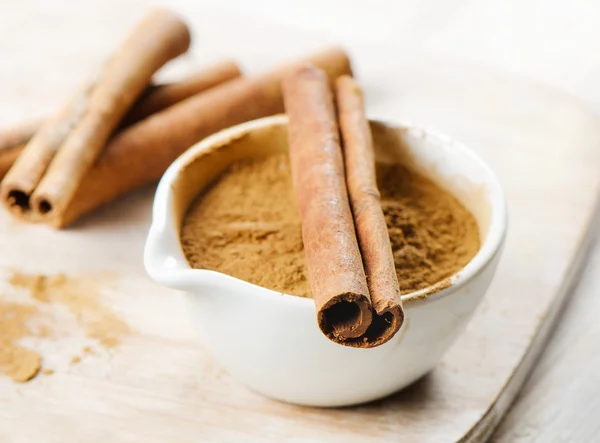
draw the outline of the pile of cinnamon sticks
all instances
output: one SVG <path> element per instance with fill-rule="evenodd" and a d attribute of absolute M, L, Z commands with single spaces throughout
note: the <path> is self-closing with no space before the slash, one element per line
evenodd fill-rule
<path fill-rule="evenodd" d="M 158 180 L 170 164 L 185 150 L 208 135 L 233 125 L 285 111 L 289 114 L 290 154 L 294 187 L 299 205 L 310 282 L 317 309 L 318 324 L 325 335 L 335 342 L 352 347 L 374 347 L 389 341 L 399 329 L 404 319 L 391 248 L 375 179 L 375 161 L 369 124 L 365 117 L 362 91 L 352 77 L 350 62 L 344 50 L 332 48 L 257 76 L 243 77 L 235 62 L 227 60 L 193 74 L 177 83 L 158 85 L 152 83 L 152 77 L 164 64 L 188 50 L 192 39 L 187 25 L 174 13 L 161 8 L 148 13 L 99 71 L 95 80 L 77 90 L 54 115 L 0 133 L 0 199 L 14 216 L 27 221 L 44 223 L 57 228 L 66 227 L 84 215 L 128 192 Z"/>
<path fill-rule="evenodd" d="M 224 61 L 192 75 L 178 83 L 163 85 L 152 85 L 152 76 L 164 64 L 188 50 L 191 40 L 189 28 L 176 14 L 161 8 L 150 11 L 99 71 L 94 81 L 82 87 L 53 115 L 43 121 L 30 122 L 0 134 L 0 199 L 14 216 L 26 221 L 43 223 L 58 228 L 66 227 L 84 215 L 128 192 L 158 180 L 167 168 L 183 151 L 210 134 L 239 123 L 283 112 L 282 79 L 299 67 L 309 63 L 322 67 L 331 82 L 340 75 L 351 74 L 350 62 L 343 50 L 331 48 L 255 77 L 242 77 L 238 67 L 233 61 Z"/>
<path fill-rule="evenodd" d="M 364 113 L 363 94 L 358 84 L 349 76 L 342 76 L 335 81 L 336 114 L 333 94 L 326 74 L 316 67 L 306 66 L 284 80 L 283 89 L 285 106 L 289 119 L 289 147 L 292 176 L 302 224 L 302 234 L 310 284 L 317 310 L 317 318 L 320 329 L 331 340 L 342 345 L 367 348 L 378 346 L 390 340 L 400 330 L 404 317 L 391 246 L 376 181 L 374 152 L 370 127 Z"/>

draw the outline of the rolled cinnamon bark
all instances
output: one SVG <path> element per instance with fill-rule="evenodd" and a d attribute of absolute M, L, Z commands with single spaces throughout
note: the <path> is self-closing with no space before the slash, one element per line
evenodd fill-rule
<path fill-rule="evenodd" d="M 372 305 L 375 312 L 372 324 L 363 337 L 374 347 L 386 342 L 394 336 L 402 324 L 404 317 L 392 250 L 386 223 L 381 205 L 376 179 L 375 159 L 372 136 L 369 124 L 365 116 L 363 93 L 357 82 L 349 76 L 342 76 L 336 80 L 335 86 L 338 114 L 346 171 L 346 179 L 355 226 L 366 274 L 368 278 L 368 286 Z"/>
<path fill-rule="evenodd" d="M 347 345 L 360 346 L 362 342 L 347 340 L 364 335 L 371 323 L 372 314 L 367 283 L 356 235 L 346 186 L 342 153 L 332 95 L 326 74 L 316 67 L 304 67 L 285 79 L 283 85 L 285 108 L 289 118 L 288 130 L 291 171 L 302 224 L 302 234 L 310 285 L 317 310 L 317 321 L 322 332 L 332 341 Z"/>
<path fill-rule="evenodd" d="M 187 98 L 225 82 L 241 76 L 242 74 L 240 69 L 236 62 L 232 60 L 223 60 L 207 67 L 189 76 L 178 82 L 161 85 L 151 86 L 146 94 L 144 94 L 132 108 L 123 120 L 120 127 L 126 127 Z"/>
<path fill-rule="evenodd" d="M 119 126 L 123 128 L 143 119 L 152 114 L 162 110 L 184 99 L 242 75 L 237 64 L 232 60 L 224 60 L 201 70 L 189 76 L 178 82 L 160 85 L 150 85 L 145 92 L 133 106 Z M 40 119 L 0 132 L 0 180 L 4 177 L 29 141 L 42 126 L 45 120 Z"/>
<path fill-rule="evenodd" d="M 63 213 L 83 179 L 104 148 L 109 137 L 134 102 L 147 87 L 154 72 L 168 61 L 186 51 L 190 43 L 190 35 L 186 24 L 174 14 L 164 9 L 155 9 L 148 14 L 114 55 L 109 59 L 96 81 L 79 94 L 56 116 L 46 123 L 26 148 L 27 155 L 22 155 L 5 179 L 9 204 L 24 210 L 29 209 L 29 196 L 33 208 L 40 216 L 50 212 Z M 19 181 L 24 178 L 29 187 L 23 187 Z M 38 163 L 35 167 L 30 166 L 26 161 Z M 57 143 L 60 138 L 65 143 Z M 64 139 L 64 129 L 67 134 Z"/>
<path fill-rule="evenodd" d="M 42 179 L 32 194 L 32 206 L 41 216 L 54 211 L 57 216 L 64 213 L 84 178 L 103 150 L 109 137 L 127 112 L 149 83 L 153 74 L 168 61 L 186 51 L 190 43 L 190 34 L 187 25 L 176 15 L 164 9 L 154 9 L 138 25 L 129 37 L 108 62 L 99 79 L 91 90 L 85 112 L 54 157 Z"/>
<path fill-rule="evenodd" d="M 26 145 L 0 184 L 0 192 L 2 200 L 11 212 L 15 215 L 34 217 L 30 210 L 30 197 L 57 151 L 69 133 L 82 116 L 85 108 L 87 89 L 79 89 L 70 101 L 44 123 Z"/>
<path fill-rule="evenodd" d="M 261 75 L 235 79 L 184 100 L 118 133 L 109 144 L 94 167 L 84 179 L 69 207 L 63 215 L 47 219 L 46 223 L 58 228 L 66 227 L 83 215 L 127 192 L 158 180 L 170 164 L 189 147 L 212 133 L 239 123 L 283 112 L 281 82 L 284 77 L 304 65 L 313 64 L 324 69 L 331 84 L 339 76 L 351 73 L 350 62 L 345 52 L 338 48 L 331 48 Z M 32 220 L 31 216 L 24 215 L 26 219 Z"/>
<path fill-rule="evenodd" d="M 13 145 L 2 150 L 0 150 L 0 180 L 5 176 L 23 150 L 26 144 L 16 144 L 18 145 Z"/>
<path fill-rule="evenodd" d="M 11 150 L 16 147 L 27 143 L 39 128 L 43 122 L 42 118 L 34 121 L 24 123 L 9 129 L 0 132 L 0 155 L 4 152 Z"/>
<path fill-rule="evenodd" d="M 5 175 L 21 152 L 22 152 L 24 146 L 31 138 L 39 128 L 43 120 L 40 119 L 19 125 L 13 128 L 0 132 L 0 179 Z"/>

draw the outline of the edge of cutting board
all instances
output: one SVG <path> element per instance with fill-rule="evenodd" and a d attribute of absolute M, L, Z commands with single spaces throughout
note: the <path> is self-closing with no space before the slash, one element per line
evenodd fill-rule
<path fill-rule="evenodd" d="M 457 443 L 480 443 L 488 441 L 514 402 L 521 388 L 527 380 L 536 362 L 542 354 L 547 344 L 551 338 L 554 327 L 560 320 L 563 309 L 577 286 L 579 278 L 587 266 L 587 260 L 597 240 L 600 230 L 598 226 L 600 222 L 600 194 L 596 199 L 594 210 L 574 256 L 571 260 L 567 273 L 543 321 L 539 324 L 527 350 L 523 357 L 491 406 L 482 417 Z"/>

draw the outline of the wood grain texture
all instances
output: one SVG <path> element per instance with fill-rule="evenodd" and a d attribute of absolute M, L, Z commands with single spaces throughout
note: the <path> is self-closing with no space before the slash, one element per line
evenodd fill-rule
<path fill-rule="evenodd" d="M 600 299 L 598 295 L 600 268 L 600 249 L 596 243 L 595 247 L 590 256 L 590 261 L 557 328 L 553 333 L 550 344 L 541 357 L 529 379 L 510 412 L 502 422 L 491 440 L 498 443 L 545 442 L 592 442 L 600 440 L 600 422 L 596 419 L 600 405 L 600 374 L 598 370 L 600 359 L 597 350 L 597 339 L 600 333 L 598 314 L 600 307 Z"/>
<path fill-rule="evenodd" d="M 367 109 L 371 117 L 399 121 L 407 120 L 437 128 L 470 145 L 494 167 L 506 187 L 509 200 L 510 230 L 504 256 L 492 288 L 467 329 L 434 372 L 410 388 L 386 400 L 355 409 L 317 410 L 280 404 L 247 391 L 222 373 L 197 343 L 187 323 L 181 296 L 150 283 L 142 271 L 141 254 L 149 219 L 151 191 L 139 192 L 84 220 L 73 230 L 55 233 L 41 226 L 26 226 L 0 214 L 0 267 L 49 272 L 113 271 L 121 277 L 106 293 L 106 302 L 121 314 L 136 332 L 119 348 L 73 367 L 60 363 L 78 341 L 35 343 L 57 372 L 21 386 L 0 378 L 0 417 L 3 423 L 16 423 L 20 426 L 0 426 L 0 442 L 62 442 L 67 434 L 72 441 L 221 441 L 361 441 L 363 432 L 373 441 L 460 441 L 478 422 L 483 425 L 470 434 L 473 440 L 487 436 L 520 387 L 515 383 L 499 403 L 495 401 L 524 356 L 531 338 L 546 318 L 553 299 L 564 280 L 594 208 L 600 158 L 600 130 L 595 113 L 567 95 L 470 64 L 417 52 L 403 51 L 360 39 L 348 39 L 368 98 Z M 84 74 L 85 68 L 101 59 L 125 31 L 143 13 L 142 2 L 118 2 L 114 0 L 77 6 L 60 1 L 36 16 L 17 10 L 4 14 L 19 25 L 0 29 L 0 42 L 15 42 L 2 53 L 12 61 L 0 86 L 0 118 L 3 125 L 38 110 L 49 111 Z M 322 35 L 264 22 L 210 8 L 202 9 L 196 2 L 176 3 L 190 17 L 198 42 L 189 58 L 169 69 L 167 76 L 200 61 L 236 54 L 253 72 L 322 44 Z M 49 42 L 38 58 L 28 58 L 30 29 L 37 44 Z M 53 59 L 56 70 L 37 83 L 41 66 Z M 520 382 L 526 371 L 511 379 Z M 1 295 L 12 291 L 3 284 Z M 72 35 L 82 36 L 74 45 Z M 231 29 L 240 29 L 233 39 Z"/>

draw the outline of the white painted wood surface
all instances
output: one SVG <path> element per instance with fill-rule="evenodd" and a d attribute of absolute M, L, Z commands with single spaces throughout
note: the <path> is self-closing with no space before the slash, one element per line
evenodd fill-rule
<path fill-rule="evenodd" d="M 376 2 L 367 8 L 354 0 L 339 10 L 337 2 L 268 2 L 236 4 L 236 12 L 224 13 L 234 2 L 173 2 L 193 23 L 198 43 L 192 56 L 170 68 L 167 75 L 221 55 L 234 55 L 256 71 L 284 53 L 299 53 L 322 42 L 342 42 L 351 47 L 368 90 L 372 116 L 411 119 L 443 129 L 477 148 L 499 171 L 513 196 L 552 208 L 552 218 L 545 228 L 565 240 L 554 244 L 545 240 L 543 231 L 531 231 L 529 248 L 519 249 L 528 262 L 543 260 L 544 282 L 539 288 L 521 266 L 505 257 L 504 271 L 542 294 L 556 286 L 565 267 L 564 256 L 573 246 L 578 214 L 556 203 L 566 201 L 570 207 L 583 207 L 590 188 L 597 146 L 578 164 L 576 174 L 564 168 L 577 157 L 575 149 L 598 137 L 595 116 L 567 96 L 453 60 L 454 56 L 480 61 L 553 83 L 600 104 L 600 91 L 595 80 L 600 61 L 595 51 L 597 4 L 579 1 L 572 7 L 561 7 L 558 2 L 501 2 L 423 2 Z M 130 276 L 116 305 L 142 334 L 118 352 L 108 365 L 94 362 L 17 389 L 1 382 L 0 437 L 14 441 L 60 441 L 66 435 L 88 441 L 93 437 L 115 441 L 134 441 L 157 429 L 157 441 L 176 436 L 179 441 L 198 440 L 203 430 L 205 440 L 232 441 L 246 437 L 260 417 L 273 416 L 280 407 L 240 389 L 204 360 L 183 321 L 178 296 L 168 297 L 145 281 L 138 259 L 147 220 L 150 191 L 124 201 L 68 233 L 50 234 L 42 228 L 24 228 L 2 217 L 2 228 L 11 230 L 1 247 L 18 244 L 18 255 L 1 253 L 1 265 L 19 265 L 19 258 L 53 254 L 41 242 L 60 243 L 64 262 L 30 261 L 31 270 L 64 270 L 76 265 L 99 269 L 116 268 Z M 146 2 L 47 2 L 31 1 L 0 3 L 0 69 L 2 73 L 0 119 L 2 124 L 51 110 L 77 79 L 82 79 L 144 10 Z M 570 405 L 581 405 L 584 398 L 594 398 L 594 366 L 587 353 L 595 347 L 591 294 L 598 294 L 598 279 L 589 278 L 556 340 L 556 353 L 568 352 L 573 363 L 543 362 L 521 400 L 498 433 L 498 440 L 545 441 L 544 436 L 556 436 L 559 441 L 594 441 L 594 404 L 585 413 L 563 404 L 566 392 L 558 388 L 571 379 Z M 456 385 L 464 422 L 455 417 L 439 422 L 433 430 L 419 421 L 426 413 L 410 402 L 432 396 L 428 381 L 386 403 L 351 411 L 316 412 L 283 407 L 284 416 L 267 422 L 270 435 L 305 441 L 320 431 L 332 441 L 345 435 L 327 429 L 330 422 L 342 422 L 347 433 L 363 418 L 378 428 L 378 436 L 396 440 L 403 430 L 394 419 L 421 426 L 420 430 L 434 441 L 451 441 L 455 436 L 444 432 L 446 425 L 460 427 L 479 413 L 464 406 L 465 395 L 481 388 L 477 376 Z M 521 152 L 544 156 L 554 144 L 562 144 L 562 157 L 546 158 L 547 181 L 574 180 L 571 189 L 557 189 L 545 198 L 539 198 L 539 189 L 527 194 L 515 179 L 515 171 L 527 170 L 527 158 L 520 164 L 503 149 L 519 145 Z M 470 349 L 458 343 L 433 379 L 452 378 L 452 363 Z M 255 411 L 232 428 L 222 421 L 249 404 Z M 93 247 L 100 237 L 104 253 L 90 262 L 84 246 Z M 496 352 L 518 347 L 508 330 Z M 477 334 L 477 353 L 482 360 L 495 354 L 480 347 L 485 338 Z M 418 50 L 449 56 L 419 58 Z M 389 89 L 399 94 L 393 104 L 386 100 Z M 19 420 L 21 435 L 7 434 Z M 582 345 L 566 348 L 576 335 Z M 124 235 L 131 241 L 127 249 L 120 247 Z M 514 299 L 505 299 L 506 309 L 514 308 Z M 129 221 L 123 225 L 117 218 L 126 213 Z M 502 279 L 490 295 L 501 293 Z M 478 316 L 469 332 L 482 323 Z M 202 401 L 222 408 L 202 407 Z M 171 385 L 170 378 L 186 381 Z M 524 302 L 522 311 L 533 308 Z M 317 421 L 309 429 L 308 419 Z"/>

